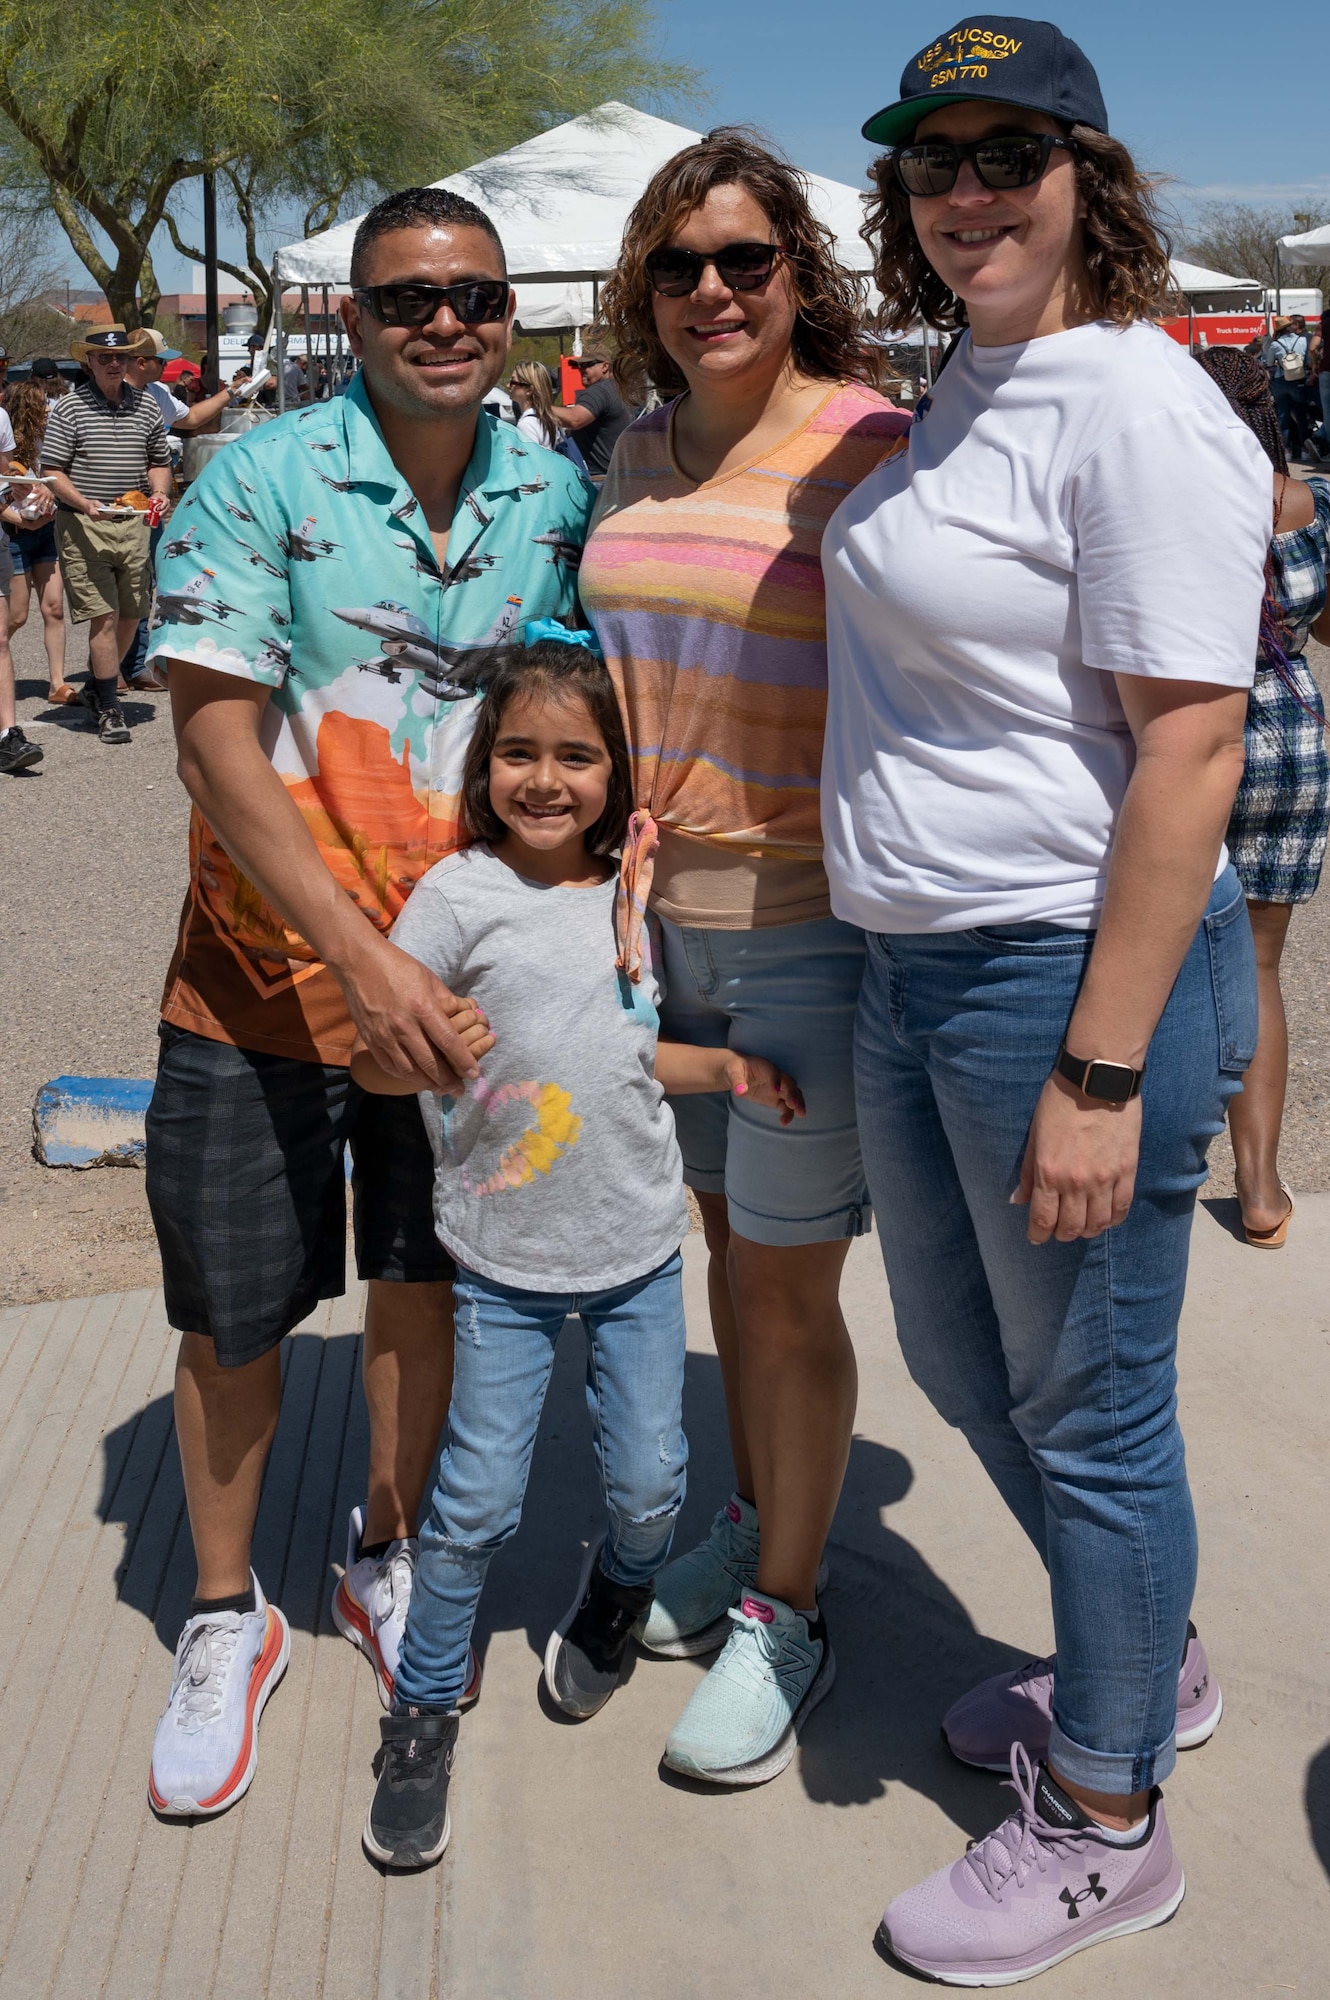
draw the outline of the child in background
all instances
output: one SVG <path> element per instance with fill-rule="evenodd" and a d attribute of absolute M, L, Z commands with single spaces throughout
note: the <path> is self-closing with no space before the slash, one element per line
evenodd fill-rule
<path fill-rule="evenodd" d="M 616 967 L 614 863 L 632 808 L 628 758 L 614 690 L 590 636 L 538 620 L 490 680 L 465 770 L 463 814 L 475 844 L 437 864 L 418 886 L 394 929 L 393 940 L 435 972 L 459 998 L 454 1024 L 485 1063 L 484 1077 L 453 1101 L 357 1052 L 351 1074 L 369 1091 L 418 1091 L 436 1157 L 436 1231 L 457 1262 L 455 1384 L 396 1674 L 393 1713 L 381 1720 L 380 1777 L 363 1836 L 368 1853 L 390 1867 L 421 1867 L 439 1860 L 449 1837 L 447 1795 L 473 1622 L 490 1559 L 517 1527 L 558 1335 L 568 1314 L 579 1313 L 588 1338 L 588 1401 L 607 1516 L 607 1534 L 588 1551 L 576 1597 L 547 1645 L 543 1674 L 551 1698 L 570 1717 L 593 1716 L 616 1689 L 631 1626 L 650 1602 L 684 1496 L 686 1447 L 680 1424 L 686 1337 L 679 1246 L 688 1226 L 677 1143 L 664 1093 L 736 1091 L 790 1119 L 804 1111 L 796 1085 L 766 1060 L 728 1050 L 657 1043 L 656 992 L 648 961 L 636 983 Z"/>

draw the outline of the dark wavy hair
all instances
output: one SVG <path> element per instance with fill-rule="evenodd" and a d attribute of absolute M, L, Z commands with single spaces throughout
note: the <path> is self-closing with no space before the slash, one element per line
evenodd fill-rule
<path fill-rule="evenodd" d="M 862 337 L 863 294 L 859 280 L 837 262 L 833 233 L 812 213 L 806 176 L 770 149 L 749 127 L 719 127 L 668 160 L 652 178 L 629 217 L 617 269 L 601 291 L 601 325 L 616 349 L 612 368 L 622 389 L 633 400 L 652 384 L 665 395 L 679 393 L 687 384 L 657 335 L 645 258 L 669 239 L 716 187 L 741 186 L 763 209 L 789 264 L 796 307 L 792 344 L 798 367 L 810 377 L 832 380 L 865 375 L 868 364 Z"/>
<path fill-rule="evenodd" d="M 1087 210 L 1083 222 L 1088 302 L 1095 316 L 1122 325 L 1155 315 L 1169 286 L 1170 243 L 1161 218 L 1156 181 L 1139 171 L 1125 145 L 1083 124 L 1060 128 L 1073 140 L 1076 180 Z M 862 235 L 874 253 L 875 280 L 883 296 L 882 324 L 906 327 L 919 318 L 937 329 L 952 330 L 968 323 L 963 301 L 944 284 L 925 256 L 914 230 L 909 197 L 896 177 L 892 152 L 874 161 L 869 172 L 877 193 L 870 197 Z"/>
<path fill-rule="evenodd" d="M 490 761 L 507 706 L 514 700 L 540 693 L 556 703 L 578 698 L 585 704 L 605 744 L 611 763 L 605 809 L 584 837 L 589 852 L 605 856 L 621 848 L 633 807 L 631 764 L 618 700 L 607 667 L 597 654 L 582 646 L 544 639 L 523 648 L 505 648 L 490 674 L 483 677 L 484 692 L 464 768 L 461 809 L 464 826 L 473 839 L 496 843 L 509 830 L 495 812 L 490 799 Z"/>

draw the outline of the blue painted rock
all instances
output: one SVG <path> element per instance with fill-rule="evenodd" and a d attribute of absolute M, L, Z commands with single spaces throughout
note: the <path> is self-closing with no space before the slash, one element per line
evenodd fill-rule
<path fill-rule="evenodd" d="M 143 1166 L 145 1151 L 145 1115 L 153 1088 L 152 1080 L 77 1076 L 62 1076 L 42 1085 L 33 1104 L 34 1154 L 39 1162 L 51 1167 L 87 1168 L 114 1165 Z"/>

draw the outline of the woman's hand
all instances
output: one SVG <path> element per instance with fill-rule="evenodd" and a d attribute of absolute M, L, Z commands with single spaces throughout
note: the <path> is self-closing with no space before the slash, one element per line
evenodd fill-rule
<path fill-rule="evenodd" d="M 792 1078 L 765 1058 L 726 1051 L 721 1064 L 721 1071 L 726 1089 L 755 1103 L 779 1111 L 781 1126 L 789 1125 L 794 1118 L 806 1116 L 806 1108 L 801 1092 Z"/>
<path fill-rule="evenodd" d="M 1110 1105 L 1091 1100 L 1056 1072 L 1046 1082 L 1034 1113 L 1018 1188 L 1011 1198 L 1013 1204 L 1029 1204 L 1028 1239 L 1033 1244 L 1095 1237 L 1126 1219 L 1133 1196 L 1141 1129 L 1140 1096 L 1123 1105 Z"/>

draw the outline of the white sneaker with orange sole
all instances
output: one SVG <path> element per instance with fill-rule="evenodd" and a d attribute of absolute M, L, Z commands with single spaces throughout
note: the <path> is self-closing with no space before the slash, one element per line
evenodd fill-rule
<path fill-rule="evenodd" d="M 414 1537 L 394 1540 L 380 1556 L 365 1556 L 360 1553 L 364 1529 L 364 1509 L 358 1506 L 350 1513 L 345 1571 L 332 1598 L 332 1615 L 338 1630 L 368 1658 L 374 1670 L 382 1707 L 391 1711 L 400 1648 L 407 1619 L 419 1545 Z M 481 1673 L 474 1649 L 468 1655 L 467 1683 L 457 1707 L 469 1707 L 479 1697 Z"/>
<path fill-rule="evenodd" d="M 178 1641 L 170 1696 L 156 1729 L 149 1780 L 150 1802 L 161 1816 L 173 1818 L 209 1817 L 224 1812 L 247 1792 L 257 1768 L 259 1722 L 264 1706 L 286 1670 L 290 1648 L 289 1626 L 281 1610 L 268 1604 L 254 1576 L 255 1610 L 251 1613 L 204 1613 L 188 1618 Z"/>

